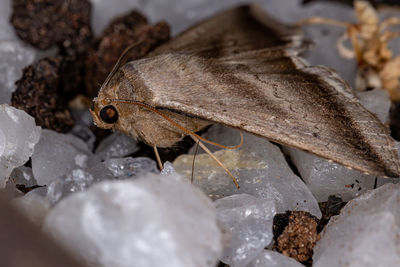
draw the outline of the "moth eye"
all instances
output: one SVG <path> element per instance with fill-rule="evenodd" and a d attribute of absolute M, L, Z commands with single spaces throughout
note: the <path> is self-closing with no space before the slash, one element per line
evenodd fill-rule
<path fill-rule="evenodd" d="M 109 124 L 111 124 L 117 122 L 118 118 L 118 112 L 114 106 L 110 105 L 103 107 L 100 111 L 100 118 L 105 122 Z"/>

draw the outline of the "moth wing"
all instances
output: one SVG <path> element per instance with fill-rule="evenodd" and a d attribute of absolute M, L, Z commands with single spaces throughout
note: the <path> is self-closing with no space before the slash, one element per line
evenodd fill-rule
<path fill-rule="evenodd" d="M 262 8 L 256 5 L 243 5 L 223 12 L 191 27 L 166 43 L 155 49 L 148 57 L 173 52 L 185 53 L 203 57 L 216 58 L 234 54 L 236 53 L 272 47 L 283 46 L 298 44 L 300 29 L 296 27 L 282 24 L 272 18 L 262 11 Z"/>
<path fill-rule="evenodd" d="M 278 143 L 307 151 L 352 168 L 375 175 L 399 176 L 399 159 L 394 141 L 390 136 L 386 127 L 373 115 L 364 108 L 354 96 L 348 86 L 334 71 L 321 66 L 313 67 L 309 66 L 299 58 L 290 49 L 268 48 L 214 59 L 176 53 L 166 54 L 131 62 L 125 65 L 122 70 L 127 78 L 134 82 L 139 80 L 146 88 L 149 98 L 146 103 L 156 107 L 170 110 L 237 128 L 269 139 Z"/>

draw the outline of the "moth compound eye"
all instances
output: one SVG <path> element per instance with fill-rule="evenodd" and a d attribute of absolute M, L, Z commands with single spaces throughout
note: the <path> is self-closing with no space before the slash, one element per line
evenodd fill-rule
<path fill-rule="evenodd" d="M 100 119 L 109 124 L 111 124 L 117 122 L 118 118 L 118 112 L 114 106 L 110 105 L 103 107 L 100 111 Z"/>

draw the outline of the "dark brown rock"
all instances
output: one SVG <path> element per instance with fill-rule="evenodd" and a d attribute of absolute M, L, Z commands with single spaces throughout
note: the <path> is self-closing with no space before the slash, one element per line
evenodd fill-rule
<path fill-rule="evenodd" d="M 74 123 L 67 107 L 67 101 L 63 97 L 60 83 L 61 79 L 60 74 L 64 72 L 64 62 L 62 56 L 57 56 L 43 59 L 34 64 L 24 68 L 22 78 L 16 82 L 17 89 L 12 95 L 12 105 L 17 108 L 24 110 L 29 114 L 35 118 L 36 124 L 48 129 L 52 129 L 59 132 L 66 132 L 71 128 Z"/>
<path fill-rule="evenodd" d="M 320 237 L 317 231 L 318 220 L 307 212 L 301 211 L 289 211 L 284 214 L 277 214 L 274 218 L 274 224 L 273 228 L 275 241 L 274 250 L 276 250 L 284 255 L 291 257 L 302 263 L 310 264 L 314 246 Z"/>
<path fill-rule="evenodd" d="M 35 47 L 42 49 L 47 49 L 55 45 L 59 46 L 63 50 L 68 54 L 72 54 L 77 52 L 83 51 L 92 39 L 92 31 L 90 25 L 91 5 L 89 1 L 85 0 L 13 0 L 12 4 L 13 10 L 11 18 L 11 22 L 14 27 L 16 33 L 21 39 Z"/>

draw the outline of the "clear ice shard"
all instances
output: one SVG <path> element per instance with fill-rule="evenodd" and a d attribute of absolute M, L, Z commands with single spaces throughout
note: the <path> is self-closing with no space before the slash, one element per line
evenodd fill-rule
<path fill-rule="evenodd" d="M 122 158 L 108 159 L 103 163 L 108 169 L 116 179 L 125 179 L 136 178 L 140 176 L 141 174 L 150 172 L 151 173 L 159 173 L 157 165 L 155 161 L 149 158 L 143 157 L 138 157 L 134 158 L 130 157 Z"/>
<path fill-rule="evenodd" d="M 321 234 L 321 238 L 317 243 L 314 249 L 313 259 L 315 267 L 330 266 L 350 266 L 359 267 L 388 266 L 398 266 L 400 262 L 400 184 L 386 184 L 376 189 L 368 192 L 357 198 L 352 200 L 343 208 L 338 216 L 332 217 L 330 221 Z"/>
<path fill-rule="evenodd" d="M 69 134 L 61 134 L 51 130 L 44 129 L 42 132 L 42 136 L 32 156 L 32 168 L 35 178 L 39 185 L 47 185 L 51 182 L 60 178 L 62 178 L 70 174 L 74 169 L 86 169 L 92 167 L 99 162 L 99 159 L 92 154 L 84 141 L 77 137 Z"/>
<path fill-rule="evenodd" d="M 305 266 L 295 260 L 280 253 L 274 251 L 268 250 L 263 250 L 251 263 L 246 266 L 247 267 L 303 267 Z"/>
<path fill-rule="evenodd" d="M 1 57 L 0 66 L 0 104 L 11 104 L 11 96 L 12 92 L 16 89 L 15 81 L 19 79 L 22 74 L 22 69 L 26 66 L 32 63 L 36 55 L 36 51 L 32 48 L 26 46 L 22 44 L 18 41 L 0 41 L 0 59 Z"/>
<path fill-rule="evenodd" d="M 121 158 L 133 153 L 137 151 L 139 148 L 136 141 L 134 139 L 119 131 L 116 131 L 109 136 L 102 140 L 96 150 L 95 154 L 102 160 L 113 158 Z"/>
<path fill-rule="evenodd" d="M 6 104 L 2 104 L 0 107 L 0 188 L 4 188 L 9 177 L 13 169 L 24 164 L 29 158 L 32 155 L 35 145 L 39 140 L 41 132 L 41 128 L 36 125 L 33 117 L 27 114 L 25 111 L 19 110 Z"/>
<path fill-rule="evenodd" d="M 213 153 L 233 174 L 237 179 L 241 189 L 237 189 L 228 174 L 207 154 L 198 154 L 195 159 L 194 176 L 194 184 L 209 196 L 213 200 L 228 196 L 235 194 L 244 193 L 267 200 L 273 200 L 275 204 L 278 213 L 282 213 L 288 210 L 298 210 L 307 211 L 317 217 L 321 216 L 318 204 L 316 200 L 302 180 L 292 172 L 283 155 L 279 148 L 264 138 L 260 138 L 249 134 L 244 134 L 244 143 L 241 148 L 234 150 L 221 150 Z M 205 138 L 226 145 L 235 145 L 239 143 L 240 137 L 239 132 L 233 129 L 215 125 L 206 133 Z M 184 175 L 189 179 L 191 178 L 192 170 L 193 155 L 183 155 L 174 160 L 174 167 L 178 173 Z"/>
<path fill-rule="evenodd" d="M 322 202 L 327 201 L 330 195 L 340 196 L 344 201 L 348 201 L 364 193 L 368 190 L 373 189 L 375 180 L 375 176 L 367 175 L 355 170 L 352 170 L 339 164 L 328 161 L 306 152 L 293 148 L 285 147 L 284 150 L 289 154 L 292 161 L 296 167 L 304 181 L 315 197 L 318 202 Z"/>
<path fill-rule="evenodd" d="M 225 247 L 220 260 L 232 267 L 245 266 L 257 256 L 265 247 L 269 245 L 273 238 L 272 226 L 273 224 L 273 218 L 276 213 L 275 205 L 272 201 L 268 201 L 245 194 L 238 194 L 216 200 L 214 204 L 217 210 L 217 218 L 225 227 L 230 236 L 230 241 Z"/>
<path fill-rule="evenodd" d="M 44 230 L 57 240 L 76 256 L 95 266 L 129 267 L 134 266 L 172 266 L 176 267 L 197 266 L 215 266 L 218 257 L 222 250 L 222 234 L 217 224 L 216 211 L 210 200 L 201 192 L 179 176 L 148 174 L 140 178 L 120 181 L 108 181 L 95 184 L 85 192 L 73 194 L 59 202 L 49 214 L 45 222 Z"/>
<path fill-rule="evenodd" d="M 126 158 L 121 158 L 109 159 L 103 162 L 98 162 L 92 167 L 84 169 L 80 168 L 73 169 L 73 170 L 62 177 L 52 181 L 48 186 L 47 197 L 50 202 L 54 204 L 60 201 L 65 197 L 73 193 L 84 191 L 93 185 L 99 182 L 109 180 L 120 180 L 137 178 L 146 173 L 159 173 L 156 163 L 152 159 L 141 157 L 134 158 L 128 157 Z"/>

